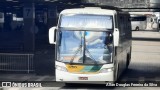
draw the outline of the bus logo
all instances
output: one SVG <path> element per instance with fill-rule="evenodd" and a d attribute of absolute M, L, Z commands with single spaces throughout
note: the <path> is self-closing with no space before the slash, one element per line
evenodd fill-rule
<path fill-rule="evenodd" d="M 77 68 L 77 66 L 69 66 L 69 68 Z"/>

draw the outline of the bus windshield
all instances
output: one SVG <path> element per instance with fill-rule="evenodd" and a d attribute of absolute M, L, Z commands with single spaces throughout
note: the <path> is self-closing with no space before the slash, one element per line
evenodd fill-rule
<path fill-rule="evenodd" d="M 113 28 L 112 21 L 113 23 L 112 18 L 114 18 L 110 15 L 88 15 L 84 14 L 86 15 L 78 14 L 66 14 L 68 15 L 63 15 L 61 16 L 60 27 L 67 28 L 85 28 L 83 29 L 90 28 L 98 28 L 107 29 L 111 29 Z"/>
<path fill-rule="evenodd" d="M 79 31 L 63 30 L 59 30 L 59 36 L 58 49 L 57 60 L 61 61 L 62 62 L 69 63 L 94 64 L 102 64 L 111 63 L 112 61 L 112 53 L 113 43 L 112 45 L 113 37 L 112 32 L 106 31 L 99 31 L 101 32 L 93 31 Z"/>

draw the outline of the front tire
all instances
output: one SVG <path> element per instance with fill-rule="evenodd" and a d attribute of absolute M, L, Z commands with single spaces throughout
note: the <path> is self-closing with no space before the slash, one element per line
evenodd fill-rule
<path fill-rule="evenodd" d="M 135 30 L 138 31 L 139 31 L 139 27 L 137 26 Z"/>
<path fill-rule="evenodd" d="M 118 80 L 119 76 L 119 65 L 117 63 L 116 70 L 114 76 L 114 82 L 115 84 Z"/>
<path fill-rule="evenodd" d="M 127 58 L 126 65 L 126 69 L 128 69 L 130 59 L 129 61 L 129 55 L 128 53 L 126 60 Z"/>
<path fill-rule="evenodd" d="M 126 60 L 126 68 L 127 70 L 130 63 L 131 59 L 131 48 L 130 51 L 127 55 Z"/>

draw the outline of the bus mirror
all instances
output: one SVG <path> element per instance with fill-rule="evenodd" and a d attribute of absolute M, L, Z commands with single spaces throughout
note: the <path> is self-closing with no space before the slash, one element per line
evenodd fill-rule
<path fill-rule="evenodd" d="M 114 45 L 117 46 L 119 45 L 119 30 L 116 28 L 114 31 Z"/>
<path fill-rule="evenodd" d="M 56 30 L 56 25 L 55 27 L 51 27 L 49 30 L 49 43 L 52 44 L 56 44 L 55 38 L 56 32 L 55 34 Z"/>

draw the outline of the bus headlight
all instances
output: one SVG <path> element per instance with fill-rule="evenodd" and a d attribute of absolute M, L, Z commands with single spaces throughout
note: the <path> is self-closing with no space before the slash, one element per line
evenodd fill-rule
<path fill-rule="evenodd" d="M 55 68 L 58 70 L 62 71 L 66 71 L 67 73 L 67 69 L 65 67 L 56 65 Z"/>
<path fill-rule="evenodd" d="M 113 68 L 104 68 L 100 70 L 100 73 L 104 73 L 111 72 L 115 69 Z"/>

